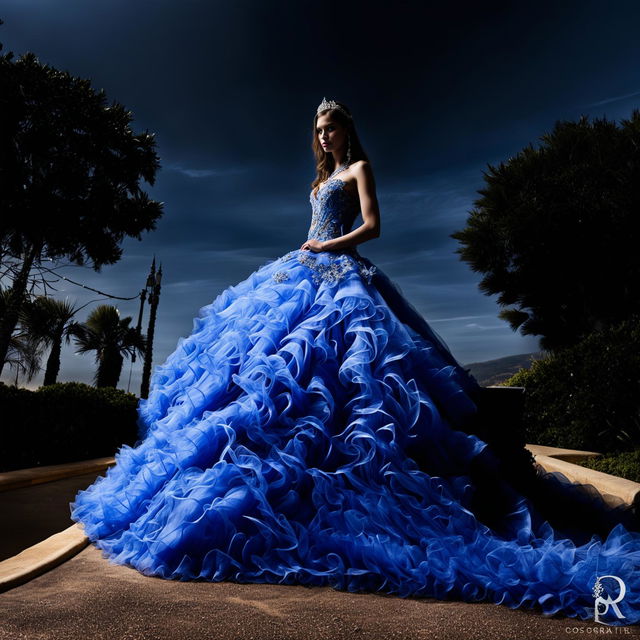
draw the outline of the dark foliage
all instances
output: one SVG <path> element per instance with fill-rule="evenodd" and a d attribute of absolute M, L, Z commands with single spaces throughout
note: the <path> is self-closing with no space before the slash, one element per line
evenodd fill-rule
<path fill-rule="evenodd" d="M 80 265 L 87 264 L 99 271 L 102 265 L 116 263 L 122 255 L 121 243 L 127 237 L 141 238 L 142 232 L 154 229 L 162 211 L 162 203 L 152 200 L 140 186 L 141 179 L 153 186 L 160 164 L 155 149 L 154 135 L 148 132 L 134 133 L 131 128 L 132 112 L 115 101 L 108 103 L 104 89 L 95 92 L 89 81 L 41 63 L 32 52 L 13 60 L 13 52 L 0 56 L 0 199 L 0 258 L 11 266 L 13 280 L 5 312 L 0 318 L 0 372 L 3 367 L 25 298 L 30 274 L 45 259 L 66 261 Z"/>
<path fill-rule="evenodd" d="M 137 398 L 132 394 L 113 388 L 98 389 L 80 382 L 50 384 L 35 391 L 0 384 L 0 405 L 3 416 L 3 434 L 0 446 L 0 471 L 77 461 L 114 455 L 123 443 L 133 446 L 137 438 Z"/>
<path fill-rule="evenodd" d="M 541 137 L 542 145 L 536 150 L 531 144 L 515 156 L 484 173 L 486 186 L 478 191 L 482 197 L 476 201 L 464 229 L 451 235 L 463 245 L 457 251 L 473 270 L 484 274 L 479 286 L 487 295 L 498 295 L 497 302 L 504 307 L 499 316 L 524 335 L 539 335 L 542 350 L 555 350 L 574 344 L 592 331 L 621 322 L 631 313 L 640 311 L 640 254 L 637 250 L 636 218 L 640 205 L 640 111 L 635 109 L 629 120 L 622 120 L 620 125 L 602 118 L 590 123 L 584 115 L 578 122 L 557 122 L 552 132 Z"/>
<path fill-rule="evenodd" d="M 527 442 L 538 444 L 610 453 L 633 449 L 640 446 L 640 317 L 636 314 L 615 326 L 593 332 L 577 344 L 555 353 L 544 359 L 534 361 L 530 369 L 521 371 L 508 380 L 505 384 L 526 387 L 523 425 Z"/>

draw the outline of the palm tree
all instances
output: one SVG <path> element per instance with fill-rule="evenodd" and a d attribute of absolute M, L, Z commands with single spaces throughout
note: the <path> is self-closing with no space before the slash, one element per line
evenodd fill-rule
<path fill-rule="evenodd" d="M 131 357 L 135 353 L 143 355 L 147 340 L 134 328 L 129 327 L 132 317 L 126 317 L 121 319 L 117 308 L 111 305 L 99 305 L 88 317 L 86 323 L 79 324 L 74 331 L 74 338 L 78 348 L 77 353 L 86 353 L 95 350 L 98 367 L 94 380 L 97 387 L 117 387 L 125 355 Z"/>
<path fill-rule="evenodd" d="M 66 301 L 62 301 L 44 296 L 38 296 L 35 300 L 25 305 L 22 315 L 21 323 L 32 340 L 42 343 L 46 347 L 51 347 L 47 362 L 43 385 L 50 385 L 56 383 L 60 367 L 60 357 L 63 340 L 68 344 L 79 325 L 71 320 L 78 309 Z"/>
<path fill-rule="evenodd" d="M 16 385 L 18 375 L 24 375 L 29 382 L 40 369 L 40 364 L 42 356 L 42 345 L 38 340 L 34 340 L 19 324 L 18 330 L 13 332 L 10 338 L 9 346 L 4 363 L 16 371 Z M 0 288 L 0 318 L 6 313 L 7 299 L 11 294 L 10 290 L 4 288 Z"/>

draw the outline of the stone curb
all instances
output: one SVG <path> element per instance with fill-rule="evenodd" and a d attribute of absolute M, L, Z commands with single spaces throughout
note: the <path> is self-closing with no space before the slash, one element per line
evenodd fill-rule
<path fill-rule="evenodd" d="M 67 560 L 82 550 L 90 541 L 81 528 L 77 523 L 68 528 L 47 538 L 12 557 L 0 562 L 0 592 L 6 591 L 22 584 L 42 574 Z"/>
<path fill-rule="evenodd" d="M 573 463 L 590 458 L 601 457 L 602 453 L 558 448 L 546 446 L 527 444 L 526 447 L 533 455 L 536 463 L 541 465 L 544 470 L 548 472 L 557 471 L 564 474 L 571 482 L 591 485 L 596 488 L 606 502 L 611 506 L 618 506 L 621 501 L 628 505 L 640 506 L 640 483 L 635 482 Z"/>
<path fill-rule="evenodd" d="M 97 473 L 104 470 L 115 463 L 115 457 L 112 456 L 70 463 L 22 469 L 0 473 L 0 492 L 57 480 L 93 472 Z"/>
<path fill-rule="evenodd" d="M 580 462 L 587 459 L 602 457 L 603 453 L 583 450 L 577 450 L 564 448 L 560 448 L 543 445 L 528 444 L 524 446 L 535 456 L 541 455 L 562 460 L 569 462 Z"/>

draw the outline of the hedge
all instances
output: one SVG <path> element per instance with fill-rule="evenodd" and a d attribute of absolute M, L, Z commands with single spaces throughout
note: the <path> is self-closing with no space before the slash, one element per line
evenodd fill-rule
<path fill-rule="evenodd" d="M 10 386 L 0 383 L 0 408 L 2 412 L 0 455 L 0 472 L 34 466 L 64 463 L 114 455 L 122 444 L 134 445 L 137 439 L 137 396 L 114 388 L 96 388 L 82 383 L 70 382 L 44 386 L 35 391 Z"/>
<path fill-rule="evenodd" d="M 524 386 L 526 390 L 523 423 L 523 428 L 527 442 L 536 444 L 596 451 L 604 453 L 618 453 L 640 447 L 640 318 L 635 315 L 620 324 L 591 334 L 573 346 L 533 362 L 530 369 L 521 370 L 502 384 L 509 386 Z"/>
<path fill-rule="evenodd" d="M 636 450 L 624 452 L 614 455 L 606 456 L 602 458 L 584 460 L 580 464 L 583 466 L 616 476 L 640 483 L 640 449 L 634 449 Z"/>

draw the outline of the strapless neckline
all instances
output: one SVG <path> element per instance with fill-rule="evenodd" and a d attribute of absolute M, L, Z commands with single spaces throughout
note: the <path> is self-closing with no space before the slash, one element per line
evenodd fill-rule
<path fill-rule="evenodd" d="M 313 190 L 311 193 L 312 197 L 317 200 L 320 193 L 328 184 L 332 182 L 336 182 L 340 183 L 343 187 L 347 184 L 346 181 L 336 177 L 330 178 L 323 183 L 318 188 L 317 192 L 313 195 Z M 347 190 L 345 190 L 348 195 L 353 195 Z"/>

